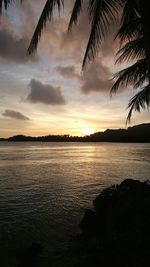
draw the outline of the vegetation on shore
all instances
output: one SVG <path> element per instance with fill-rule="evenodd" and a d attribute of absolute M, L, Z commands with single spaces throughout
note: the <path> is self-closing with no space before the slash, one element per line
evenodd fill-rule
<path fill-rule="evenodd" d="M 148 124 L 144 124 L 133 126 L 134 127 L 129 127 L 126 129 L 115 129 L 117 130 L 109 129 L 105 130 L 107 131 L 101 132 L 97 132 L 88 136 L 78 137 L 80 136 L 60 135 L 52 135 L 35 137 L 29 136 L 19 135 L 15 136 L 5 139 L 0 139 L 0 141 L 13 141 L 17 142 L 22 141 L 20 142 L 30 141 L 35 142 L 33 141 L 44 142 L 141 142 L 145 143 L 146 142 L 150 143 L 150 138 L 149 134 L 150 130 L 150 123 L 146 123 Z"/>

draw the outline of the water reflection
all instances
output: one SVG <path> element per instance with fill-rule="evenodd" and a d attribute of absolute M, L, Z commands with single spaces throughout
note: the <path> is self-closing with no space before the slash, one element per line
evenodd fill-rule
<path fill-rule="evenodd" d="M 23 241 L 27 246 L 33 242 L 40 242 L 45 247 L 46 255 L 55 253 L 58 248 L 75 234 L 80 220 L 86 207 L 90 207 L 93 199 L 102 189 L 114 183 L 118 183 L 125 178 L 133 178 L 144 180 L 149 178 L 150 168 L 150 144 L 124 144 L 102 143 L 19 143 L 1 143 L 0 144 L 0 240 L 0 244 L 2 248 L 2 254 L 10 249 L 12 254 L 12 247 L 15 251 L 23 246 L 20 240 L 21 235 Z"/>

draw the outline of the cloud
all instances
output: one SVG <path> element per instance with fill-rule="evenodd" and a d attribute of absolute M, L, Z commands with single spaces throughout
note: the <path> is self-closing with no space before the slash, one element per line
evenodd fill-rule
<path fill-rule="evenodd" d="M 80 79 L 80 75 L 77 74 L 75 70 L 75 67 L 71 65 L 65 67 L 59 66 L 55 69 L 60 73 L 60 76 L 61 74 L 64 78 L 68 78 L 70 79 L 74 78 L 76 79 Z"/>
<path fill-rule="evenodd" d="M 51 22 L 47 22 L 47 26 L 42 35 L 42 37 L 39 43 L 39 54 L 43 54 L 50 57 L 50 59 L 58 59 L 66 57 L 68 61 L 70 59 L 79 64 L 80 63 L 81 65 L 88 40 L 90 31 L 90 26 L 87 14 L 87 4 L 83 7 L 83 11 L 84 10 L 79 18 L 77 25 L 74 26 L 72 30 L 68 35 L 67 28 L 70 17 L 70 12 L 73 6 L 73 2 L 68 0 L 66 3 L 66 9 L 65 16 L 59 17 L 58 18 L 57 14 Z M 33 57 L 25 55 L 31 38 L 39 17 L 39 15 L 44 5 L 43 0 L 36 1 L 27 0 L 23 1 L 22 5 L 17 5 L 13 11 L 14 14 L 19 22 L 19 27 L 12 22 L 10 23 L 9 28 L 11 25 L 11 30 L 6 27 L 7 33 L 10 39 L 8 43 L 6 39 L 4 42 L 0 35 L 2 43 L 7 43 L 6 44 L 4 56 L 1 52 L 0 55 L 5 58 L 17 61 L 24 61 L 33 60 Z M 112 51 L 112 42 L 109 42 L 100 48 L 100 53 L 108 56 Z M 19 33 L 22 38 L 18 39 L 13 33 L 16 28 L 17 35 Z M 18 54 L 15 53 L 18 47 Z M 30 20 L 30 24 L 26 22 Z M 14 51 L 11 53 L 12 49 Z M 13 44 L 10 46 L 9 44 Z"/>
<path fill-rule="evenodd" d="M 57 72 L 59 72 L 61 76 L 63 76 L 65 78 L 72 79 L 76 79 L 80 82 L 81 86 L 81 90 L 84 94 L 88 94 L 94 91 L 95 92 L 101 92 L 106 93 L 110 92 L 110 90 L 113 84 L 112 77 L 112 73 L 111 73 L 109 68 L 105 64 L 103 57 L 100 57 L 97 61 L 90 64 L 88 66 L 84 71 L 82 75 L 77 74 L 74 66 L 72 65 L 64 66 L 66 67 L 58 66 L 56 68 Z"/>
<path fill-rule="evenodd" d="M 30 120 L 29 118 L 25 116 L 21 113 L 13 110 L 6 109 L 4 113 L 2 115 L 6 117 L 13 118 L 14 119 L 27 121 Z"/>
<path fill-rule="evenodd" d="M 37 53 L 36 54 L 28 55 L 27 52 L 28 47 L 34 30 L 36 25 L 36 16 L 37 8 L 33 6 L 33 1 L 31 0 L 27 0 L 22 2 L 22 4 L 18 4 L 10 5 L 9 9 L 7 10 L 7 14 L 6 16 L 2 16 L 1 20 L 0 39 L 0 57 L 6 61 L 10 61 L 14 63 L 25 63 L 31 61 L 35 61 L 39 60 L 39 57 Z M 40 2 L 42 1 L 38 1 L 36 2 Z M 30 23 L 26 22 L 30 21 Z"/>
<path fill-rule="evenodd" d="M 90 25 L 88 21 L 87 12 L 83 12 L 81 16 L 79 16 L 79 19 L 77 24 L 73 26 L 72 30 L 68 34 L 67 30 L 68 24 L 70 17 L 69 15 L 66 21 L 66 26 L 62 34 L 61 33 L 60 46 L 60 51 L 61 51 L 67 55 L 69 55 L 77 62 L 81 61 L 82 63 L 82 60 L 87 43 L 90 29 Z"/>
<path fill-rule="evenodd" d="M 94 62 L 96 63 L 91 63 L 85 72 L 84 71 L 82 82 L 81 89 L 83 93 L 87 94 L 94 91 L 97 92 L 109 92 L 113 84 L 112 80 L 110 80 L 111 76 L 110 70 L 109 70 L 107 66 L 103 65 L 103 63 L 101 62 Z"/>
<path fill-rule="evenodd" d="M 29 95 L 27 96 L 27 100 L 32 103 L 42 103 L 48 105 L 61 105 L 65 104 L 65 101 L 62 94 L 61 89 L 60 87 L 55 87 L 49 84 L 44 84 L 37 80 L 33 79 L 30 82 L 29 86 L 31 90 L 30 91 Z"/>
<path fill-rule="evenodd" d="M 27 54 L 27 50 L 29 43 L 29 42 L 28 38 L 24 37 L 25 38 L 20 38 L 14 35 L 6 29 L 1 29 L 0 32 L 0 57 L 6 60 L 12 61 L 16 63 L 24 63 L 31 60 L 37 60 L 38 58 L 38 56 L 28 56 Z"/>

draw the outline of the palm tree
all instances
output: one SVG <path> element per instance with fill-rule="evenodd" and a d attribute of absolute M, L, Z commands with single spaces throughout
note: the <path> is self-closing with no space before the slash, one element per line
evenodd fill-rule
<path fill-rule="evenodd" d="M 130 13 L 129 12 L 128 6 L 125 7 L 122 17 L 122 24 L 117 34 L 121 41 L 121 47 L 117 53 L 117 57 L 116 63 L 121 63 L 125 61 L 136 61 L 134 64 L 127 68 L 126 68 L 115 74 L 114 78 L 116 81 L 111 89 L 111 94 L 116 92 L 120 87 L 125 86 L 132 85 L 134 89 L 136 89 L 139 91 L 131 99 L 128 104 L 128 108 L 130 108 L 129 113 L 127 118 L 127 122 L 130 121 L 133 110 L 138 111 L 148 108 L 150 105 L 150 90 L 149 75 L 146 57 L 146 50 L 144 44 L 144 38 L 143 29 L 141 23 L 140 9 L 137 8 L 132 14 L 131 18 L 129 18 Z M 128 42 L 124 41 L 128 39 Z"/>
<path fill-rule="evenodd" d="M 149 17 L 150 5 L 150 1 L 143 0 L 139 0 L 139 6 L 141 14 L 141 21 L 144 37 L 144 43 L 146 58 L 147 66 L 148 70 L 149 82 L 150 84 L 150 21 Z"/>
<path fill-rule="evenodd" d="M 84 57 L 83 62 L 82 68 L 84 68 L 87 62 L 93 60 L 97 54 L 101 43 L 108 33 L 109 32 L 109 28 L 118 16 L 122 5 L 121 0 L 109 0 L 105 1 L 101 0 L 88 0 L 88 7 L 87 11 L 89 16 L 89 20 L 91 23 L 91 30 L 87 46 Z M 46 25 L 47 20 L 51 20 L 53 16 L 53 10 L 57 7 L 59 12 L 65 1 L 63 0 L 48 0 L 45 5 L 40 18 L 37 25 L 30 44 L 28 50 L 29 54 L 34 53 L 37 48 L 38 43 L 40 39 L 42 32 Z M 73 8 L 72 13 L 68 27 L 69 32 L 72 27 L 76 23 L 81 12 L 83 7 L 84 1 L 82 0 L 76 0 Z"/>
<path fill-rule="evenodd" d="M 2 9 L 4 3 L 4 8 L 7 9 L 9 5 L 14 1 L 12 0 L 0 0 L 0 12 L 2 12 Z"/>
<path fill-rule="evenodd" d="M 130 100 L 128 104 L 129 112 L 127 118 L 126 123 L 130 122 L 133 110 L 140 112 L 142 107 L 142 109 L 148 109 L 150 105 L 150 86 L 148 76 L 148 71 L 147 67 L 146 60 L 145 58 L 139 60 L 135 63 L 129 67 L 120 71 L 121 72 L 116 73 L 114 77 L 115 78 L 117 79 L 112 88 L 111 89 L 111 94 L 116 92 L 119 88 L 120 87 L 132 85 L 132 87 L 138 91 Z M 125 56 L 121 55 L 119 60 L 123 60 L 120 58 Z"/>
<path fill-rule="evenodd" d="M 143 22 L 147 31 L 148 26 L 145 21 L 145 16 L 143 20 L 141 15 L 142 13 L 144 17 L 144 5 L 142 5 L 142 12 L 141 9 L 141 2 L 136 0 L 118 1 L 113 1 L 109 0 L 105 1 L 89 1 L 88 11 L 91 24 L 91 30 L 88 42 L 83 61 L 83 69 L 86 65 L 87 61 L 93 60 L 95 57 L 102 41 L 105 37 L 108 32 L 110 24 L 115 21 L 116 17 L 123 8 L 123 10 L 120 24 L 120 28 L 117 34 L 122 44 L 124 43 L 126 39 L 129 40 L 118 52 L 118 58 L 117 62 L 121 62 L 125 60 L 134 60 L 140 58 L 136 63 L 122 71 L 116 74 L 115 77 L 117 80 L 111 90 L 111 93 L 114 92 L 121 86 L 132 84 L 135 89 L 142 88 L 133 98 L 129 101 L 128 108 L 130 108 L 129 113 L 127 118 L 127 122 L 130 121 L 133 110 L 140 111 L 141 108 L 147 108 L 150 104 L 150 87 L 148 83 L 148 79 L 150 82 L 150 77 L 149 66 L 147 58 L 150 58 L 150 54 L 146 53 L 146 47 L 144 44 L 149 42 L 145 42 L 144 35 L 145 32 L 141 22 Z M 83 0 L 76 0 L 74 6 L 70 20 L 68 30 L 71 30 L 72 26 L 77 22 L 78 17 L 82 10 Z M 29 47 L 29 53 L 31 53 L 36 49 L 40 35 L 38 35 L 38 31 L 41 34 L 44 25 L 41 24 L 41 20 L 40 19 L 36 29 Z M 53 12 L 50 12 L 50 20 Z M 58 6 L 60 10 L 60 2 L 59 5 L 54 1 Z M 46 15 L 45 17 L 45 23 L 46 21 Z"/>
<path fill-rule="evenodd" d="M 150 48 L 149 21 L 148 17 L 149 15 L 149 9 L 150 5 L 149 1 L 145 0 L 88 0 L 88 11 L 89 19 L 91 23 L 91 30 L 85 54 L 83 61 L 83 69 L 88 61 L 93 60 L 97 54 L 101 43 L 107 34 L 108 34 L 109 28 L 116 19 L 121 11 L 123 10 L 122 20 L 124 26 L 129 22 L 132 17 L 137 15 L 140 9 L 141 24 L 143 29 L 144 35 L 144 42 L 146 53 L 146 57 L 148 62 L 150 62 L 150 53 L 149 46 Z M 66 0 L 47 0 L 44 7 L 39 20 L 31 41 L 28 51 L 30 53 L 34 52 L 36 49 L 41 36 L 42 32 L 46 25 L 47 21 L 52 19 L 53 13 L 57 6 L 59 13 L 64 4 Z M 80 14 L 82 10 L 83 5 L 85 1 L 83 0 L 76 0 L 73 8 L 71 17 L 68 29 L 70 30 L 77 21 Z M 2 4 L 7 9 L 9 5 L 14 1 L 12 0 L 0 0 L 0 12 L 2 9 Z M 21 2 L 24 0 L 20 0 Z"/>
<path fill-rule="evenodd" d="M 93 60 L 95 57 L 99 49 L 101 43 L 107 34 L 109 30 L 109 28 L 116 19 L 116 16 L 118 19 L 118 15 L 123 9 L 123 14 L 122 18 L 123 26 L 127 24 L 133 16 L 137 16 L 141 17 L 141 24 L 143 29 L 144 37 L 144 43 L 146 54 L 146 59 L 148 63 L 150 62 L 150 46 L 149 23 L 149 18 L 150 2 L 147 0 L 88 0 L 88 10 L 89 19 L 91 23 L 91 30 L 83 62 L 83 68 L 84 68 L 88 60 Z M 57 6 L 59 13 L 64 4 L 66 0 L 47 0 L 44 7 L 39 20 L 31 41 L 28 51 L 30 53 L 34 52 L 36 49 L 41 36 L 42 32 L 46 25 L 47 20 L 52 20 L 53 12 Z M 84 2 L 87 2 L 83 0 L 76 0 L 73 8 L 71 17 L 68 28 L 69 30 L 73 27 L 71 26 L 76 23 L 81 12 Z M 9 5 L 14 1 L 12 0 L 0 0 L 0 12 L 2 9 L 2 4 L 7 9 Z M 150 68 L 150 63 L 148 65 L 148 72 Z M 21 2 L 24 0 L 20 0 Z"/>
<path fill-rule="evenodd" d="M 14 2 L 14 0 L 0 0 L 0 13 L 2 13 L 3 5 L 6 10 L 8 9 L 6 8 L 8 8 L 10 4 Z M 20 0 L 21 4 L 23 1 L 24 0 Z"/>
<path fill-rule="evenodd" d="M 88 5 L 87 11 L 89 16 L 89 20 L 91 23 L 91 31 L 84 58 L 83 63 L 83 69 L 88 61 L 93 60 L 97 53 L 101 43 L 107 34 L 108 34 L 109 28 L 118 16 L 121 9 L 123 0 L 88 0 Z M 37 48 L 38 43 L 41 37 L 41 35 L 45 27 L 48 20 L 52 20 L 54 10 L 57 8 L 59 12 L 64 5 L 66 0 L 47 0 L 43 9 L 35 30 L 28 49 L 29 54 L 34 53 Z M 68 28 L 68 30 L 71 30 L 72 26 L 76 23 L 81 12 L 83 7 L 83 4 L 87 1 L 81 0 L 76 0 L 73 9 Z M 6 10 L 10 4 L 14 0 L 0 0 L 0 10 L 1 12 L 3 3 Z"/>
<path fill-rule="evenodd" d="M 150 51 L 149 18 L 149 8 L 150 4 L 148 0 L 88 0 L 88 6 L 87 10 L 91 26 L 91 30 L 85 53 L 82 68 L 84 69 L 87 63 L 95 58 L 102 42 L 105 38 L 109 31 L 111 26 L 122 13 L 120 21 L 120 28 L 117 34 L 123 46 L 125 40 L 130 41 L 119 50 L 120 56 L 117 62 L 127 59 L 137 59 L 138 61 L 130 67 L 116 74 L 115 77 L 117 80 L 112 88 L 111 92 L 115 92 L 120 86 L 125 85 L 127 86 L 130 82 L 136 88 L 145 84 L 145 81 L 149 81 L 150 85 Z M 52 20 L 53 12 L 57 7 L 59 13 L 65 2 L 64 0 L 47 0 L 45 4 L 28 49 L 29 54 L 35 52 L 42 33 L 48 20 Z M 148 93 L 149 95 L 149 85 L 145 85 L 139 93 L 133 97 L 129 103 L 130 111 L 127 119 L 130 120 L 133 109 L 138 110 L 149 106 Z M 72 27 L 76 23 L 81 12 L 85 1 L 83 0 L 76 0 L 72 12 L 68 28 L 70 31 Z M 0 0 L 0 11 L 2 8 L 2 3 L 6 9 L 13 0 Z M 138 60 L 143 55 L 144 53 L 144 58 Z"/>

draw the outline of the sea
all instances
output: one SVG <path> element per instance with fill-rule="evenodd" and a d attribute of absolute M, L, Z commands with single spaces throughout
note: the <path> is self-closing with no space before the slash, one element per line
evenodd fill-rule
<path fill-rule="evenodd" d="M 41 244 L 43 248 L 42 253 L 36 266 L 57 266 L 56 262 L 60 254 L 68 248 L 73 241 L 80 233 L 80 229 L 79 225 L 84 215 L 86 209 L 93 207 L 93 201 L 98 194 L 105 188 L 114 184 L 118 184 L 126 178 L 138 179 L 142 181 L 150 179 L 150 144 L 132 143 L 79 143 L 13 142 L 0 142 L 0 266 L 5 267 L 12 267 L 17 266 L 17 259 L 31 244 L 36 243 Z"/>

